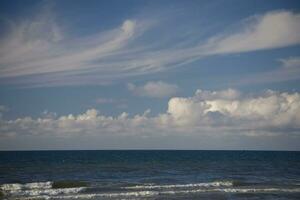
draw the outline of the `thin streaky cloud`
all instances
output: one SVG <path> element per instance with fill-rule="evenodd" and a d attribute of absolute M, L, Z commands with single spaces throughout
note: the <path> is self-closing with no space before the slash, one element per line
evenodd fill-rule
<path fill-rule="evenodd" d="M 41 87 L 66 85 L 107 84 L 112 81 L 130 77 L 155 73 L 167 70 L 171 68 L 186 66 L 187 64 L 206 57 L 221 54 L 237 53 L 285 47 L 300 44 L 300 20 L 300 15 L 289 11 L 274 11 L 258 16 L 253 16 L 249 18 L 233 32 L 215 35 L 198 44 L 192 44 L 180 47 L 175 40 L 173 45 L 164 47 L 159 45 L 155 48 L 148 48 L 159 43 L 159 41 L 136 42 L 138 38 L 142 38 L 148 31 L 156 28 L 148 20 L 125 19 L 121 25 L 113 29 L 98 33 L 90 37 L 68 38 L 50 14 L 30 21 L 24 21 L 13 28 L 0 47 L 0 71 L 1 83 L 27 84 L 31 86 Z"/>
<path fill-rule="evenodd" d="M 280 62 L 280 66 L 272 70 L 266 72 L 262 72 L 258 74 L 249 75 L 244 77 L 236 82 L 232 83 L 234 85 L 243 85 L 267 83 L 275 83 L 289 81 L 295 80 L 299 80 L 300 78 L 300 57 L 288 57 L 290 58 L 279 59 L 278 61 Z"/>
<path fill-rule="evenodd" d="M 253 16 L 246 20 L 245 21 L 242 26 L 239 30 L 228 35 L 222 35 L 211 38 L 207 45 L 209 54 L 216 54 L 237 53 L 253 51 L 259 50 L 280 48 L 283 47 L 300 44 L 300 35 L 298 34 L 300 31 L 300 14 L 287 11 L 276 11 L 272 12 L 269 12 L 264 15 L 257 16 Z"/>
<path fill-rule="evenodd" d="M 300 56 L 296 57 L 291 57 L 283 59 L 279 59 L 279 61 L 283 64 L 281 65 L 285 68 L 300 68 Z"/>
<path fill-rule="evenodd" d="M 130 83 L 128 85 L 128 90 L 132 92 L 135 95 L 145 97 L 158 98 L 162 98 L 169 97 L 173 96 L 178 93 L 179 89 L 179 88 L 176 84 L 172 84 L 161 81 L 151 81 L 149 82 L 148 82 L 144 85 L 138 86 L 134 84 Z"/>

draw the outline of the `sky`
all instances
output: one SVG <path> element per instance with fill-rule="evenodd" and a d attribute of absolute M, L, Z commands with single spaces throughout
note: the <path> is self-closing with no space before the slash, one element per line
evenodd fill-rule
<path fill-rule="evenodd" d="M 272 0 L 268 1 L 252 0 L 241 1 L 237 0 L 181 1 L 135 0 L 71 1 L 1 0 L 0 5 L 0 150 L 99 149 L 165 149 L 242 150 L 300 150 L 300 2 L 296 0 Z"/>

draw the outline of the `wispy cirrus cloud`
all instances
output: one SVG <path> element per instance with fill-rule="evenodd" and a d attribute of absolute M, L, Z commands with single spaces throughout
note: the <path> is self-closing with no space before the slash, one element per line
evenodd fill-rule
<path fill-rule="evenodd" d="M 269 71 L 247 76 L 242 79 L 233 84 L 235 84 L 239 85 L 244 84 L 253 84 L 268 83 L 285 82 L 283 81 L 299 80 L 300 78 L 300 57 L 288 57 L 290 58 L 285 58 L 277 60 L 280 62 L 280 66 L 274 69 Z"/>
<path fill-rule="evenodd" d="M 3 114 L 4 113 L 10 110 L 9 109 L 7 106 L 1 105 L 0 106 L 0 118 L 2 118 Z"/>
<path fill-rule="evenodd" d="M 9 36 L 1 46 L 1 77 L 7 77 L 22 76 L 39 74 L 54 73 L 64 73 L 72 71 L 84 71 L 94 67 L 93 63 L 98 59 L 102 59 L 116 53 L 126 45 L 133 36 L 135 32 L 136 22 L 131 20 L 125 20 L 123 24 L 119 27 L 89 38 L 81 38 L 68 40 L 64 41 L 62 38 L 58 37 L 59 27 L 50 19 L 46 18 L 19 25 L 13 30 L 11 36 Z M 44 32 L 48 33 L 48 35 L 44 36 Z"/>
<path fill-rule="evenodd" d="M 207 45 L 209 55 L 210 54 L 216 54 L 237 53 L 253 51 L 267 49 L 271 49 L 285 47 L 287 46 L 300 44 L 300 37 L 298 33 L 300 32 L 300 16 L 299 14 L 287 11 L 276 11 L 257 16 L 253 16 L 245 20 L 241 26 L 235 31 L 231 33 L 223 35 L 218 36 L 211 38 Z"/>
<path fill-rule="evenodd" d="M 278 60 L 283 64 L 281 65 L 285 68 L 291 69 L 294 68 L 300 68 L 300 56 L 296 57 L 291 57 L 283 59 Z"/>
<path fill-rule="evenodd" d="M 118 108 L 120 109 L 124 109 L 128 108 L 128 101 L 127 99 L 123 99 L 117 98 L 119 99 L 113 98 L 108 98 L 102 97 L 98 97 L 95 101 L 96 104 L 103 105 L 113 105 Z"/>
<path fill-rule="evenodd" d="M 126 19 L 117 27 L 88 36 L 70 37 L 57 21 L 50 11 L 35 18 L 28 19 L 17 23 L 11 21 L 10 29 L 5 37 L 1 38 L 0 53 L 0 82 L 5 83 L 34 86 L 49 86 L 95 84 L 107 84 L 115 80 L 136 76 L 160 72 L 172 68 L 185 65 L 196 60 L 210 56 L 221 54 L 237 53 L 284 47 L 299 44 L 300 38 L 298 33 L 300 29 L 300 15 L 289 11 L 276 11 L 248 18 L 233 31 L 221 34 L 213 35 L 209 38 L 204 38 L 201 43 L 187 43 L 181 46 L 177 40 L 173 41 L 171 45 L 162 45 L 158 39 L 150 40 L 143 38 L 148 30 L 157 31 L 158 26 L 153 26 L 153 20 L 147 19 Z M 176 27 L 171 28 L 172 34 L 176 34 Z"/>
<path fill-rule="evenodd" d="M 102 98 L 100 97 L 98 98 L 94 101 L 98 104 L 112 104 L 118 102 L 118 100 L 117 99 L 109 98 Z"/>
<path fill-rule="evenodd" d="M 5 112 L 9 110 L 10 109 L 6 106 L 2 105 L 0 105 L 0 112 Z"/>
<path fill-rule="evenodd" d="M 133 84 L 132 83 L 128 84 L 128 89 L 134 94 L 140 96 L 156 98 L 161 98 L 174 96 L 179 90 L 179 88 L 177 85 L 168 83 L 162 81 L 158 81 L 154 82 L 155 81 L 149 81 L 151 82 L 147 82 L 145 85 L 139 86 L 137 86 Z"/>

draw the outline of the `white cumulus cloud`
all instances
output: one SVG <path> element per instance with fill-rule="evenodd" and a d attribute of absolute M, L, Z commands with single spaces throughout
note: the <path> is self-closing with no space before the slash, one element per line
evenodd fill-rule
<path fill-rule="evenodd" d="M 198 90 L 193 97 L 174 97 L 169 100 L 167 111 L 152 117 L 148 115 L 149 109 L 142 114 L 131 116 L 127 113 L 122 113 L 117 117 L 101 115 L 97 109 L 89 109 L 85 113 L 77 115 L 70 114 L 63 116 L 45 116 L 35 119 L 28 117 L 19 118 L 14 120 L 8 120 L 0 119 L 0 127 L 1 137 L 6 137 L 13 133 L 17 136 L 24 136 L 37 137 L 41 136 L 60 137 L 76 137 L 80 136 L 91 137 L 95 137 L 121 135 L 133 135 L 142 137 L 169 135 L 209 135 L 213 136 L 222 135 L 226 133 L 241 135 L 247 135 L 249 134 L 259 136 L 283 134 L 287 136 L 300 134 L 300 94 L 296 92 L 294 93 L 278 92 L 269 90 L 260 94 L 243 94 L 238 91 L 231 89 L 219 91 L 210 91 Z"/>

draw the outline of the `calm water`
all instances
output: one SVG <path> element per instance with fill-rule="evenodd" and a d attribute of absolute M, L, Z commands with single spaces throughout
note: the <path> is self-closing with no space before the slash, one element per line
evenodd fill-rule
<path fill-rule="evenodd" d="M 248 151 L 35 151 L 31 152 L 0 152 L 0 169 L 1 199 L 134 199 L 267 199 L 300 199 L 300 152 L 270 152 Z"/>

